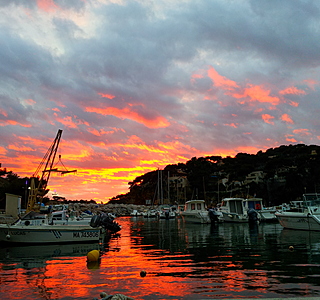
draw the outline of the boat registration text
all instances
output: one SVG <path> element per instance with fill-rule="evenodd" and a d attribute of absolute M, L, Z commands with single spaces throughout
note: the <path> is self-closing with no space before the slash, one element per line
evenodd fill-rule
<path fill-rule="evenodd" d="M 93 231 L 95 232 L 74 232 L 73 235 L 74 238 L 84 238 L 99 237 L 99 232 L 97 231 Z"/>

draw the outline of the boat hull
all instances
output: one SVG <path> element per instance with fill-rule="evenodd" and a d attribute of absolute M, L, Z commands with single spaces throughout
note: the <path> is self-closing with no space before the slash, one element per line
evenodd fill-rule
<path fill-rule="evenodd" d="M 269 210 L 265 209 L 263 210 L 259 210 L 257 211 L 260 217 L 260 221 L 263 222 L 277 222 L 277 219 L 275 215 L 275 210 Z"/>
<path fill-rule="evenodd" d="M 241 214 L 230 213 L 222 212 L 222 218 L 224 222 L 242 223 L 247 223 L 249 222 L 248 217 L 247 215 L 239 215 Z"/>
<path fill-rule="evenodd" d="M 210 216 L 209 218 L 208 212 L 203 213 L 199 213 L 193 214 L 194 213 L 182 212 L 181 215 L 185 222 L 190 223 L 207 224 L 211 223 Z"/>
<path fill-rule="evenodd" d="M 35 244 L 62 243 L 73 243 L 94 242 L 98 242 L 104 238 L 104 234 L 100 228 L 94 228 L 87 226 L 53 226 L 47 225 L 49 226 L 11 226 L 10 228 L 7 226 L 0 226 L 0 242 L 13 243 Z"/>
<path fill-rule="evenodd" d="M 281 226 L 285 228 L 292 229 L 318 231 L 320 231 L 320 215 L 313 215 L 305 213 L 282 212 L 280 213 L 275 213 L 276 216 Z"/>

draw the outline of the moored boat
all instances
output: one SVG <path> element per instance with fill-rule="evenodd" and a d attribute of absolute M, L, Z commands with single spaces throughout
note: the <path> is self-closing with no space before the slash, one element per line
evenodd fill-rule
<path fill-rule="evenodd" d="M 224 222 L 229 222 L 242 223 L 249 222 L 253 223 L 259 221 L 259 216 L 257 212 L 254 208 L 247 206 L 248 202 L 243 198 L 224 198 L 221 203 L 220 206 L 220 211 L 222 214 L 222 218 Z"/>
<path fill-rule="evenodd" d="M 206 207 L 205 202 L 204 200 L 190 200 L 185 203 L 184 209 L 185 210 L 181 211 L 181 215 L 183 218 L 185 222 L 192 223 L 211 223 L 210 216 L 209 218 L 209 213 Z"/>
<path fill-rule="evenodd" d="M 251 209 L 256 211 L 258 215 L 259 221 L 264 222 L 277 222 L 277 219 L 275 215 L 276 209 L 273 207 L 265 207 L 263 203 L 263 199 L 261 198 L 249 198 L 244 200 L 244 206 L 247 211 Z"/>
<path fill-rule="evenodd" d="M 173 206 L 167 205 L 161 205 L 158 209 L 158 214 L 160 219 L 174 219 L 176 216 L 176 211 L 175 211 Z"/>
<path fill-rule="evenodd" d="M 66 214 L 62 212 L 55 212 L 54 217 L 32 211 L 31 211 L 25 215 L 25 216 L 10 224 L 9 222 L 0 225 L 0 242 L 12 243 L 35 244 L 62 243 L 73 243 L 94 242 L 98 242 L 103 240 L 112 233 L 118 231 L 122 228 L 107 215 L 96 215 L 91 218 L 90 224 L 86 221 L 69 221 Z"/>
<path fill-rule="evenodd" d="M 291 209 L 279 211 L 278 210 L 275 214 L 281 226 L 285 228 L 292 229 L 304 230 L 313 231 L 320 231 L 320 194 L 315 193 L 303 194 L 303 202 L 302 207 Z"/>

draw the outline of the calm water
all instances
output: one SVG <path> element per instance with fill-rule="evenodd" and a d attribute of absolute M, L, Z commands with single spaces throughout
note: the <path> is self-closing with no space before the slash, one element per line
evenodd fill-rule
<path fill-rule="evenodd" d="M 253 229 L 247 224 L 221 224 L 217 226 L 184 224 L 183 220 L 162 220 L 128 217 L 117 219 L 123 227 L 120 236 L 114 237 L 102 247 L 103 253 L 100 263 L 86 264 L 86 253 L 100 246 L 83 244 L 70 245 L 29 246 L 4 248 L 0 245 L 0 299 L 91 299 L 98 296 L 103 290 L 109 294 L 121 293 L 136 299 L 190 299 L 255 298 L 320 296 L 320 232 L 309 232 L 285 230 L 278 224 L 261 224 Z M 142 269 L 148 273 L 144 278 L 139 275 Z"/>

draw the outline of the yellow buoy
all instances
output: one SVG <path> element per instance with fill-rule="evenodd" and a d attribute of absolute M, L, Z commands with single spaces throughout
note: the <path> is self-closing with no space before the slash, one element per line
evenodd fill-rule
<path fill-rule="evenodd" d="M 89 252 L 88 251 L 87 257 L 87 261 L 91 262 L 95 262 L 99 260 L 100 256 L 100 251 L 98 250 L 93 250 Z"/>

